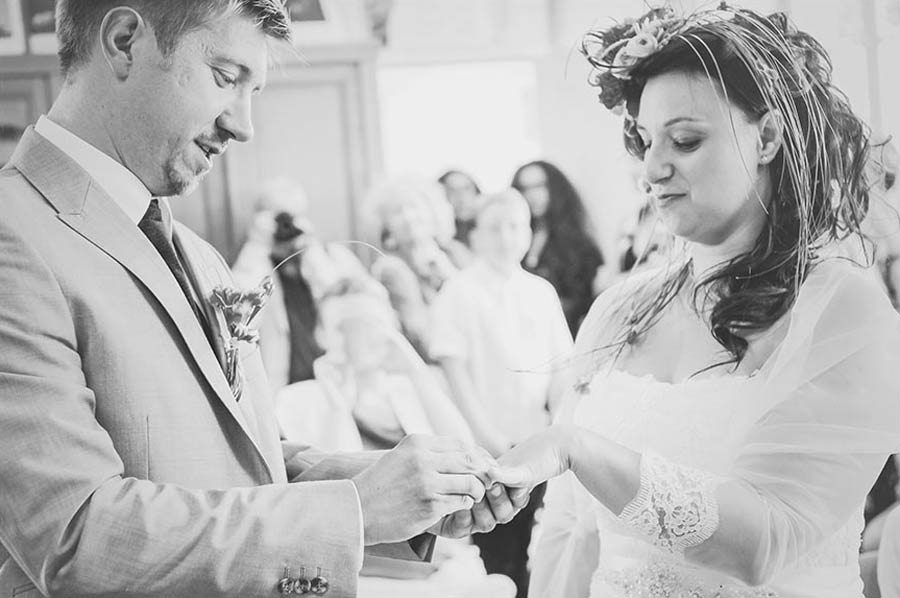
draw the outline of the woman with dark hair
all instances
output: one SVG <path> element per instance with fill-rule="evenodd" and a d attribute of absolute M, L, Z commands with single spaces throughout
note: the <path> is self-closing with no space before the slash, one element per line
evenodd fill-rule
<path fill-rule="evenodd" d="M 465 172 L 451 169 L 447 171 L 438 178 L 438 182 L 442 185 L 447 199 L 453 210 L 455 231 L 454 238 L 467 246 L 469 245 L 469 235 L 475 224 L 475 213 L 481 192 L 480 188 L 472 176 Z"/>
<path fill-rule="evenodd" d="M 869 131 L 831 80 L 830 57 L 816 40 L 795 28 L 783 14 L 768 15 L 722 6 L 685 15 L 663 8 L 587 36 L 583 47 L 603 104 L 624 116 L 624 142 L 642 162 L 649 195 L 662 223 L 680 240 L 683 250 L 672 253 L 666 266 L 627 277 L 596 300 L 576 341 L 573 390 L 556 425 L 518 445 L 502 457 L 492 478 L 507 485 L 529 487 L 566 473 L 549 484 L 543 530 L 532 576 L 531 596 L 862 598 L 858 554 L 866 494 L 888 458 L 900 445 L 900 383 L 895 362 L 900 351 L 900 320 L 873 274 L 845 257 L 840 240 L 857 236 L 869 201 L 865 174 Z"/>
<path fill-rule="evenodd" d="M 533 238 L 531 247 L 522 264 L 525 269 L 546 279 L 554 286 L 559 295 L 570 330 L 574 337 L 595 296 L 594 283 L 598 270 L 605 262 L 588 223 L 589 219 L 579 194 L 567 177 L 554 164 L 540 160 L 522 165 L 514 174 L 511 186 L 521 192 L 528 202 L 532 213 Z"/>

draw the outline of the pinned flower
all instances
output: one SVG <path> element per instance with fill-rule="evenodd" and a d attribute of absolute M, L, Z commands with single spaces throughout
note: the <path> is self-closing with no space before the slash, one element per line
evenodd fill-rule
<path fill-rule="evenodd" d="M 270 274 L 263 277 L 259 284 L 250 289 L 237 289 L 220 285 L 215 287 L 209 297 L 209 302 L 218 313 L 224 347 L 224 358 L 223 369 L 234 396 L 239 401 L 242 394 L 243 378 L 241 370 L 240 343 L 257 345 L 259 341 L 259 332 L 253 325 L 253 321 L 261 311 L 274 291 L 274 276 L 279 269 L 311 247 L 311 243 L 304 243 L 301 247 L 285 257 L 275 266 Z M 337 285 L 337 291 L 351 287 L 352 283 L 345 281 Z M 344 243 L 353 243 L 363 245 L 378 252 L 378 250 L 367 243 L 359 241 L 347 241 Z"/>
<path fill-rule="evenodd" d="M 647 20 L 635 22 L 634 23 L 632 28 L 636 36 L 647 35 L 655 37 L 659 32 L 660 34 L 663 27 L 663 20 L 652 18 Z"/>
<path fill-rule="evenodd" d="M 619 111 L 624 109 L 624 82 L 609 71 L 598 75 L 599 99 L 604 106 L 615 114 L 619 114 Z"/>
<path fill-rule="evenodd" d="M 628 80 L 631 76 L 630 69 L 643 59 L 653 54 L 659 49 L 660 45 L 656 38 L 652 35 L 648 33 L 640 33 L 626 42 L 616 53 L 611 65 L 610 72 L 619 79 Z"/>
<path fill-rule="evenodd" d="M 659 43 L 654 35 L 647 33 L 641 33 L 630 39 L 623 49 L 628 55 L 636 59 L 644 58 L 656 52 L 659 47 Z"/>
<path fill-rule="evenodd" d="M 665 7 L 651 10 L 637 20 L 630 19 L 604 30 L 592 31 L 585 35 L 582 45 L 582 52 L 593 68 L 589 78 L 590 85 L 601 87 L 600 98 L 604 105 L 615 113 L 620 114 L 624 112 L 624 86 L 620 83 L 631 78 L 633 70 L 640 62 L 658 52 L 684 25 L 684 20 L 675 18 L 674 13 L 670 8 Z M 611 85 L 610 79 L 618 80 L 619 84 Z"/>
<path fill-rule="evenodd" d="M 244 291 L 220 285 L 214 288 L 210 297 L 210 301 L 215 308 L 219 310 L 224 318 L 228 334 L 226 344 L 233 341 L 242 341 L 254 344 L 258 342 L 258 333 L 250 327 L 252 321 L 258 314 L 271 294 L 273 287 L 271 277 L 267 275 L 256 288 Z"/>
<path fill-rule="evenodd" d="M 259 340 L 259 332 L 248 324 L 236 324 L 233 328 L 232 335 L 235 339 L 253 344 L 257 344 Z"/>
<path fill-rule="evenodd" d="M 223 369 L 235 399 L 240 400 L 243 388 L 243 377 L 240 365 L 240 342 L 256 345 L 259 341 L 259 333 L 252 325 L 253 320 L 259 313 L 272 293 L 274 286 L 271 276 L 266 276 L 255 288 L 248 290 L 240 290 L 220 285 L 214 288 L 209 299 L 213 307 L 220 313 L 225 325 L 223 330 L 224 358 Z"/>

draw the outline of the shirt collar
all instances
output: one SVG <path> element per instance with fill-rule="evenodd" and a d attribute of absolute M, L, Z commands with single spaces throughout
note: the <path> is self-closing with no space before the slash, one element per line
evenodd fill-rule
<path fill-rule="evenodd" d="M 135 224 L 139 222 L 148 208 L 151 198 L 151 193 L 133 173 L 120 163 L 45 116 L 41 116 L 35 127 L 36 132 L 55 145 L 77 163 L 114 201 Z M 160 200 L 163 217 L 171 220 L 170 208 L 165 200 Z"/>
<path fill-rule="evenodd" d="M 518 268 L 512 272 L 510 276 L 504 277 L 496 271 L 482 258 L 476 258 L 470 266 L 473 273 L 481 283 L 495 293 L 504 293 L 514 290 L 521 277 L 522 269 Z"/>

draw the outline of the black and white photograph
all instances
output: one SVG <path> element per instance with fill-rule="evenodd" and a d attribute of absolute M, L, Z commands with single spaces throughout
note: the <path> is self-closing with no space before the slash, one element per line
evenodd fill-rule
<path fill-rule="evenodd" d="M 25 46 L 21 8 L 19 0 L 0 0 L 0 56 L 7 55 L 21 54 L 25 52 Z"/>
<path fill-rule="evenodd" d="M 0 0 L 0 597 L 266 598 L 303 595 L 354 598 L 900 598 L 900 77 L 900 0 Z"/>

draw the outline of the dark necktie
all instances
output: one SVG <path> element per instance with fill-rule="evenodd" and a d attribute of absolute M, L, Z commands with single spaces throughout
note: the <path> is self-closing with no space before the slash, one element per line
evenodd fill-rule
<path fill-rule="evenodd" d="M 199 306 L 195 302 L 188 278 L 179 260 L 174 246 L 171 240 L 171 228 L 163 218 L 158 199 L 153 198 L 145 214 L 137 225 L 154 246 L 163 259 L 182 290 L 208 338 L 210 337 L 206 321 Z"/>

